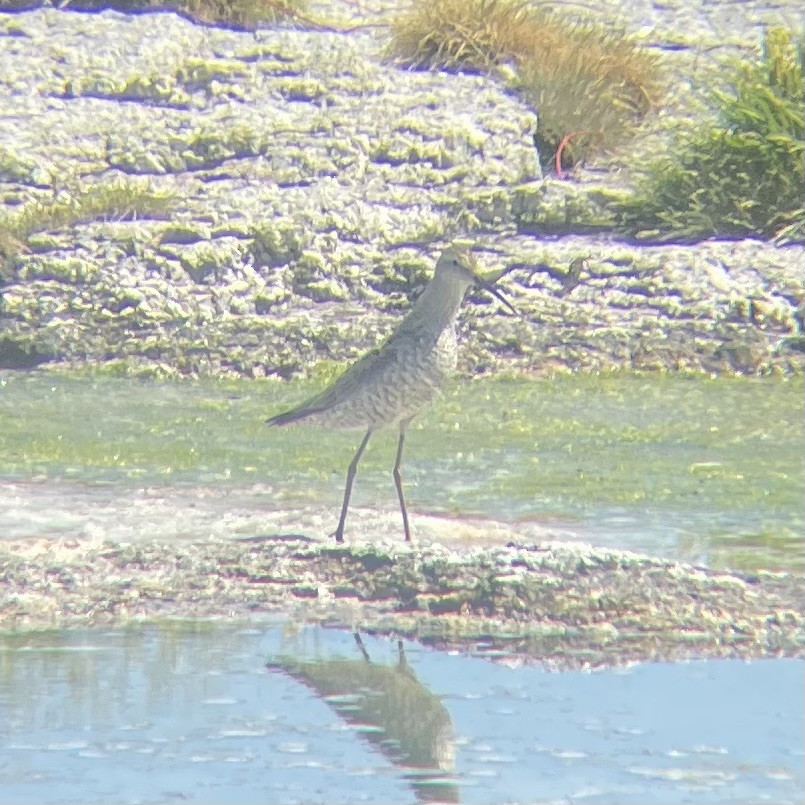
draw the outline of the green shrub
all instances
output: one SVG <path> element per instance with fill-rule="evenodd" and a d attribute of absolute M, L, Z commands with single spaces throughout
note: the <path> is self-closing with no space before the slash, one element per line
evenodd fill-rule
<path fill-rule="evenodd" d="M 549 158 L 566 137 L 566 154 L 572 163 L 598 150 L 610 147 L 630 134 L 661 96 L 658 59 L 641 48 L 634 38 L 588 17 L 571 16 L 515 0 L 417 0 L 409 12 L 394 21 L 387 55 L 401 65 L 419 69 L 436 68 L 458 71 L 488 71 L 505 62 L 515 65 L 514 87 L 536 108 L 539 120 L 536 141 L 542 155 Z"/>
<path fill-rule="evenodd" d="M 805 183 L 802 103 L 805 90 L 803 80 L 804 44 L 784 28 L 768 30 L 759 59 L 730 62 L 730 87 L 728 91 L 714 90 L 711 94 L 717 113 L 716 121 L 677 134 L 666 155 L 649 163 L 645 176 L 639 181 L 634 195 L 623 207 L 619 215 L 621 228 L 636 237 L 670 240 L 695 240 L 712 236 L 731 237 L 758 236 L 802 242 L 805 237 L 805 212 L 803 208 L 803 187 Z"/>

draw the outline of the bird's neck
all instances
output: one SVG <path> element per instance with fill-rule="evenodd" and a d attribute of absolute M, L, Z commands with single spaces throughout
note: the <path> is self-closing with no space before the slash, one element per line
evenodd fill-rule
<path fill-rule="evenodd" d="M 453 325 L 469 285 L 468 283 L 458 282 L 451 278 L 447 279 L 443 277 L 435 276 L 426 287 L 417 301 L 403 324 L 409 323 L 413 328 L 426 328 L 437 334 L 446 328 Z"/>

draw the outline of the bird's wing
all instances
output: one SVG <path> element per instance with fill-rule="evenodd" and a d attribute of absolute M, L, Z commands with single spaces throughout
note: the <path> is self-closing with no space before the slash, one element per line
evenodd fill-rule
<path fill-rule="evenodd" d="M 298 421 L 312 415 L 329 409 L 336 405 L 347 401 L 359 390 L 374 379 L 382 376 L 387 368 L 398 360 L 399 351 L 405 348 L 405 337 L 394 335 L 383 346 L 365 354 L 353 364 L 329 386 L 321 392 L 305 401 L 295 408 L 266 420 L 269 425 L 283 425 Z"/>

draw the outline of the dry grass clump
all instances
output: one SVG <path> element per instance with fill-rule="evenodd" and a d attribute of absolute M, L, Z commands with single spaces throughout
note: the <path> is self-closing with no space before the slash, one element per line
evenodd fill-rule
<path fill-rule="evenodd" d="M 402 65 L 418 69 L 436 68 L 457 71 L 485 71 L 526 48 L 529 36 L 531 10 L 524 4 L 507 0 L 417 0 L 406 14 L 392 21 L 392 38 L 387 48 L 387 55 Z"/>
<path fill-rule="evenodd" d="M 409 12 L 392 22 L 392 36 L 386 54 L 401 65 L 417 69 L 436 68 L 457 71 L 489 71 L 503 63 L 513 64 L 516 70 L 515 86 L 537 110 L 539 122 L 537 143 L 543 153 L 552 154 L 561 144 L 572 163 L 596 150 L 613 145 L 627 136 L 662 96 L 658 59 L 643 49 L 633 37 L 586 16 L 574 16 L 527 4 L 521 0 L 417 0 Z"/>
<path fill-rule="evenodd" d="M 540 150 L 553 153 L 564 138 L 568 138 L 567 155 L 571 164 L 598 149 L 610 148 L 630 135 L 649 111 L 657 105 L 662 94 L 656 57 L 648 53 L 626 34 L 615 29 L 607 29 L 587 21 L 560 20 L 554 15 L 547 15 L 540 38 L 532 40 L 530 50 L 519 58 L 519 89 L 538 113 L 537 145 Z"/>

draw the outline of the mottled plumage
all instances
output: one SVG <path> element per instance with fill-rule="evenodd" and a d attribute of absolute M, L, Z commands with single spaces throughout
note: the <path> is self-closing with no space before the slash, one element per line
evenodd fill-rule
<path fill-rule="evenodd" d="M 432 334 L 420 335 L 408 332 L 395 332 L 383 346 L 364 355 L 322 392 L 294 409 L 269 420 L 271 425 L 281 425 L 304 420 L 336 428 L 378 428 L 410 418 L 438 392 L 448 374 L 455 369 L 457 353 L 455 331 L 449 326 L 433 340 Z"/>
<path fill-rule="evenodd" d="M 295 408 L 266 420 L 272 425 L 284 425 L 304 420 L 337 428 L 361 428 L 367 431 L 349 468 L 340 522 L 334 536 L 338 542 L 343 541 L 343 532 L 352 484 L 359 460 L 373 431 L 386 425 L 397 424 L 400 429 L 397 457 L 393 473 L 400 503 L 406 541 L 411 539 L 399 470 L 406 426 L 414 415 L 434 397 L 457 364 L 455 321 L 466 291 L 471 285 L 480 284 L 511 308 L 507 300 L 491 285 L 474 274 L 474 261 L 467 251 L 450 246 L 438 259 L 433 277 L 409 313 L 381 347 L 366 354 L 350 367 L 326 389 Z"/>

